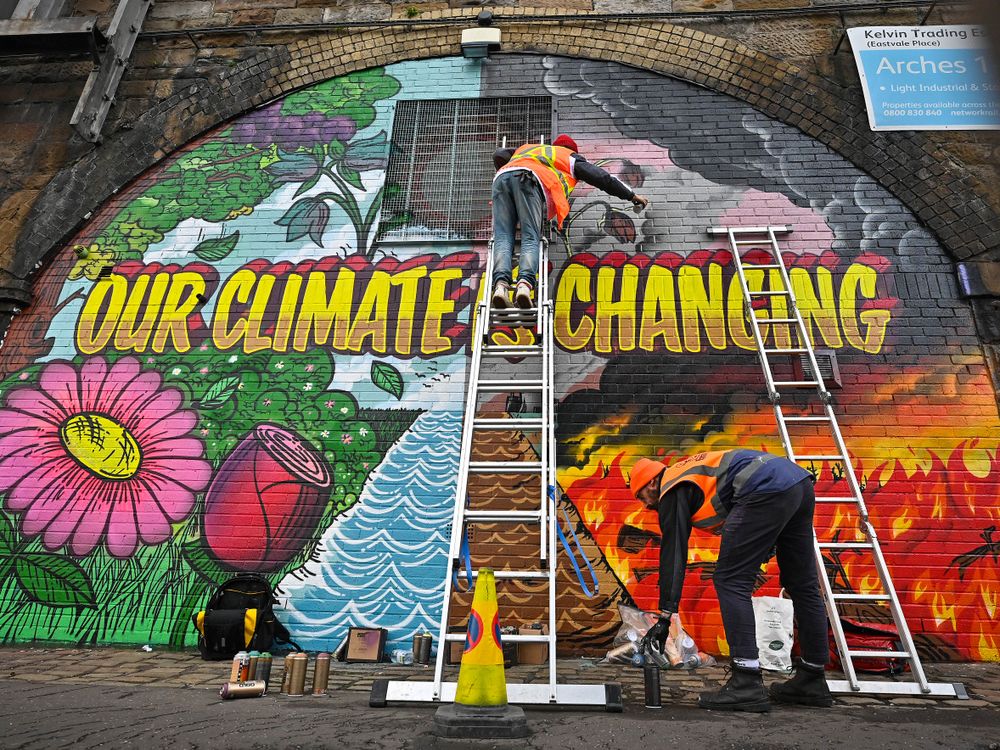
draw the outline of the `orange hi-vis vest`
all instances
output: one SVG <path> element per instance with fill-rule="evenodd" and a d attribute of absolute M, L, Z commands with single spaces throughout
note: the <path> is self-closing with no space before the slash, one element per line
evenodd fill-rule
<path fill-rule="evenodd" d="M 549 220 L 555 218 L 560 229 L 569 211 L 569 196 L 577 182 L 572 173 L 572 151 L 566 148 L 548 145 L 524 144 L 515 151 L 509 162 L 498 170 L 498 174 L 505 171 L 526 168 L 533 172 L 542 184 L 547 197 Z"/>
<path fill-rule="evenodd" d="M 692 527 L 719 535 L 729 510 L 722 503 L 717 492 L 719 482 L 724 479 L 736 451 L 729 451 L 710 451 L 689 456 L 666 468 L 660 476 L 660 497 L 663 498 L 665 494 L 682 482 L 693 483 L 704 492 L 704 500 L 701 506 L 692 517 Z M 750 477 L 762 464 L 777 457 L 769 454 L 761 454 L 757 460 L 751 462 L 744 467 L 731 479 L 734 495 L 739 495 L 742 488 Z"/>

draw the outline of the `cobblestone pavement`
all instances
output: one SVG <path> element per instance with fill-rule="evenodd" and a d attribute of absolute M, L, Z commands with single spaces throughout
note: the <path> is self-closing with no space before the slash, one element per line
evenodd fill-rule
<path fill-rule="evenodd" d="M 623 666 L 598 666 L 593 659 L 562 659 L 558 665 L 559 680 L 571 683 L 622 683 L 624 712 L 532 708 L 526 711 L 531 737 L 521 740 L 462 740 L 437 738 L 433 731 L 434 706 L 424 704 L 369 708 L 368 695 L 373 680 L 382 678 L 432 680 L 433 668 L 383 664 L 332 664 L 328 696 L 291 697 L 271 694 L 254 700 L 221 701 L 216 692 L 231 670 L 228 662 L 204 662 L 196 653 L 114 648 L 74 649 L 0 647 L 0 749 L 20 750 L 137 748 L 144 750 L 253 750 L 343 748 L 426 750 L 466 750 L 470 748 L 549 750 L 582 747 L 592 750 L 650 750 L 661 747 L 755 750 L 788 750 L 882 748 L 999 750 L 1000 742 L 1000 664 L 940 664 L 926 668 L 932 681 L 965 683 L 970 700 L 844 696 L 831 710 L 777 707 L 768 714 L 731 714 L 697 709 L 696 694 L 724 680 L 721 667 L 662 672 L 663 711 L 644 709 L 641 670 Z M 507 682 L 546 682 L 547 668 L 521 665 L 506 670 Z M 278 656 L 272 673 L 278 680 L 284 664 Z M 458 670 L 451 667 L 445 677 L 453 680 Z"/>
<path fill-rule="evenodd" d="M 40 683 L 131 685 L 217 690 L 228 677 L 231 663 L 203 661 L 197 653 L 115 648 L 34 648 L 0 647 L 0 678 Z M 865 696 L 838 696 L 836 702 L 843 705 L 905 706 L 947 710 L 987 709 L 1000 711 L 1000 663 L 944 663 L 924 665 L 929 679 L 934 682 L 963 683 L 969 695 L 969 700 L 911 697 L 880 698 Z M 642 671 L 629 666 L 599 665 L 595 658 L 559 659 L 557 670 L 559 683 L 596 683 L 617 682 L 622 685 L 624 702 L 642 704 L 643 698 Z M 433 680 L 433 667 L 386 664 L 350 664 L 333 662 L 330 669 L 329 690 L 332 694 L 345 690 L 368 693 L 375 679 Z M 725 678 L 723 668 L 717 667 L 661 672 L 663 702 L 694 704 L 698 693 L 722 683 Z M 517 665 L 506 670 L 507 682 L 546 682 L 549 674 L 546 666 Z M 283 669 L 283 657 L 275 656 L 272 679 L 279 680 Z M 444 678 L 455 680 L 458 668 L 448 667 Z M 781 675 L 765 673 L 767 682 L 783 679 Z M 311 659 L 307 685 L 311 685 L 313 661 Z"/>

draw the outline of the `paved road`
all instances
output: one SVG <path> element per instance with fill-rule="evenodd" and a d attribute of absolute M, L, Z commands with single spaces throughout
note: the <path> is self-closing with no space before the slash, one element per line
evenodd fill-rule
<path fill-rule="evenodd" d="M 838 748 L 855 750 L 1000 749 L 1000 713 L 991 707 L 971 710 L 930 707 L 840 705 L 828 710 L 778 709 L 767 715 L 730 715 L 704 711 L 690 705 L 670 705 L 656 712 L 628 703 L 623 714 L 529 709 L 527 713 L 533 736 L 524 740 L 446 740 L 432 736 L 433 706 L 368 708 L 367 693 L 356 689 L 321 698 L 266 697 L 222 702 L 214 691 L 199 688 L 78 684 L 0 680 L 0 748 L 136 748 L 140 750 L 226 750 L 344 748 L 427 750 L 457 750 L 461 748 L 493 748 L 654 750 L 662 747 L 763 750 Z"/>

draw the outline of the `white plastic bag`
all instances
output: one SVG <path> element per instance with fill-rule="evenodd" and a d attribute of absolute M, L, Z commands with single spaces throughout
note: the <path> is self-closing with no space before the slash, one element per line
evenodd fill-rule
<path fill-rule="evenodd" d="M 791 600 L 781 597 L 758 596 L 752 598 L 756 629 L 756 637 L 761 669 L 785 672 L 791 671 L 792 665 L 791 652 L 793 637 L 793 606 Z"/>

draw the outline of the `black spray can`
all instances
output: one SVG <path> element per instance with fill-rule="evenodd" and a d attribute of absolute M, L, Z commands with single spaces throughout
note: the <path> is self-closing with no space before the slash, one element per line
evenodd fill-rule
<path fill-rule="evenodd" d="M 660 668 L 652 659 L 646 659 L 643 669 L 644 671 L 644 681 L 645 707 L 651 709 L 657 709 L 662 708 L 661 697 Z"/>

